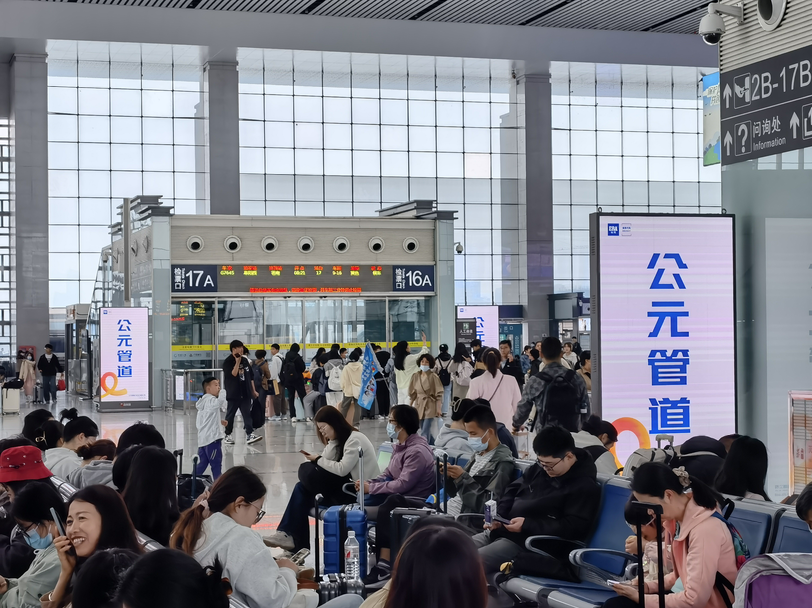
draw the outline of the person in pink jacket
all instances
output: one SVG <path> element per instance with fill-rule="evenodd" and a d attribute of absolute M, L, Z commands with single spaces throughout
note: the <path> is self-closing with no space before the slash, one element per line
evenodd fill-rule
<path fill-rule="evenodd" d="M 632 491 L 637 501 L 661 505 L 666 529 L 672 538 L 673 572 L 665 576 L 664 585 L 668 593 L 665 598 L 665 608 L 726 608 L 726 603 L 715 586 L 716 574 L 720 573 L 731 582 L 735 582 L 737 574 L 737 559 L 730 530 L 722 519 L 716 517 L 722 497 L 702 482 L 689 476 L 683 468 L 673 469 L 661 463 L 646 463 L 636 471 L 632 480 Z M 619 584 L 612 587 L 621 597 L 613 598 L 604 604 L 605 608 L 622 608 L 640 605 L 637 585 Z M 644 604 L 648 608 L 658 607 L 658 582 L 646 582 Z M 732 601 L 733 597 L 730 593 L 727 598 Z"/>
<path fill-rule="evenodd" d="M 480 360 L 487 368 L 485 372 L 471 380 L 467 398 L 472 399 L 482 398 L 489 401 L 497 421 L 508 426 L 512 424 L 513 417 L 516 411 L 516 407 L 521 398 L 521 393 L 516 379 L 512 376 L 503 374 L 500 370 L 500 366 L 502 359 L 501 354 L 493 348 L 487 348 Z"/>

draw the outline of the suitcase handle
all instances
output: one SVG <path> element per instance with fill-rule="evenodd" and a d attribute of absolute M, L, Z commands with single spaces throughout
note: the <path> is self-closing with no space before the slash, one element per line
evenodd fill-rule
<path fill-rule="evenodd" d="M 320 563 L 320 535 L 319 512 L 321 503 L 324 498 L 322 494 L 317 494 L 314 499 L 315 513 L 316 518 L 315 527 L 315 577 L 317 581 L 321 574 Z"/>
<path fill-rule="evenodd" d="M 661 505 L 635 501 L 631 504 L 637 509 L 643 510 L 646 512 L 653 512 L 655 516 L 655 525 L 657 532 L 657 548 L 658 564 L 663 564 L 663 554 L 662 521 L 663 509 Z M 645 583 L 645 575 L 643 567 L 643 550 L 642 523 L 638 520 L 636 527 L 637 531 L 638 567 L 638 590 L 642 599 L 644 597 Z M 659 608 L 665 608 L 664 577 L 663 567 L 658 567 L 658 592 Z"/>
<path fill-rule="evenodd" d="M 363 459 L 364 453 L 363 448 L 359 448 L 359 477 L 360 479 L 358 495 L 359 503 L 362 511 L 364 511 L 364 497 L 365 499 L 364 484 L 365 480 L 364 475 Z"/>

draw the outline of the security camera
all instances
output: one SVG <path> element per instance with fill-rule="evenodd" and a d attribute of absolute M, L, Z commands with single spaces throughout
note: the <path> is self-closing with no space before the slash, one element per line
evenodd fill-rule
<path fill-rule="evenodd" d="M 706 44 L 713 45 L 718 45 L 726 29 L 725 23 L 722 15 L 727 15 L 735 18 L 738 24 L 743 23 L 743 6 L 741 2 L 733 5 L 725 5 L 718 3 L 712 3 L 708 5 L 708 14 L 701 19 L 699 26 L 699 33 Z"/>
<path fill-rule="evenodd" d="M 455 250 L 457 254 L 462 254 L 464 251 L 463 245 L 459 242 L 455 243 Z"/>

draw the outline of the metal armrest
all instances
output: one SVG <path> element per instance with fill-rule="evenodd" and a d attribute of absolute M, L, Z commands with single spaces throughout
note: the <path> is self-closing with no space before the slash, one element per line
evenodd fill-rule
<path fill-rule="evenodd" d="M 604 580 L 611 578 L 616 578 L 624 574 L 627 566 L 631 562 L 637 563 L 637 556 L 621 551 L 607 549 L 593 548 L 585 548 L 572 551 L 569 556 L 570 562 L 577 567 L 582 568 L 596 575 L 599 579 Z M 623 559 L 624 563 L 619 572 L 609 572 L 587 562 L 583 559 L 585 555 L 593 555 L 597 554 L 618 557 Z"/>
<path fill-rule="evenodd" d="M 531 552 L 546 556 L 557 558 L 562 555 L 565 555 L 574 550 L 585 547 L 584 542 L 570 540 L 555 536 L 545 535 L 538 535 L 527 538 L 525 544 L 525 548 Z M 542 543 L 546 544 L 547 551 L 533 545 Z M 553 555 L 550 551 L 554 551 L 557 555 Z"/>
<path fill-rule="evenodd" d="M 472 519 L 476 518 L 484 521 L 485 517 L 484 514 L 478 513 L 462 513 L 458 515 L 454 518 L 458 521 L 464 519 Z"/>

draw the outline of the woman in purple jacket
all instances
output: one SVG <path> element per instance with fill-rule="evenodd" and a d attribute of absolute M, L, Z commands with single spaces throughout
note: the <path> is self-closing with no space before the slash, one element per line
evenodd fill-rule
<path fill-rule="evenodd" d="M 434 466 L 434 455 L 426 439 L 417 434 L 420 426 L 419 416 L 416 409 L 408 405 L 398 405 L 390 409 L 387 433 L 394 442 L 393 455 L 389 465 L 381 476 L 364 483 L 364 490 L 370 497 L 368 505 L 381 505 L 388 495 L 399 494 L 413 497 L 426 498 L 434 492 L 435 479 Z M 360 482 L 356 480 L 356 491 Z"/>

